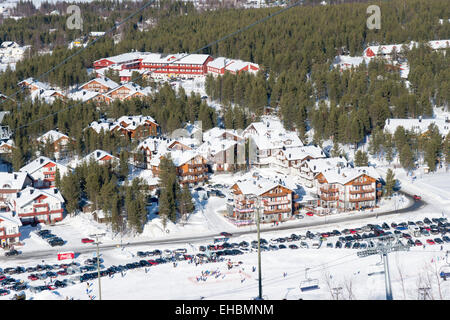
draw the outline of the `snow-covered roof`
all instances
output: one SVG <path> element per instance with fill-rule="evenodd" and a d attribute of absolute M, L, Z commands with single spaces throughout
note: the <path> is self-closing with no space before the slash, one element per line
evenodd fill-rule
<path fill-rule="evenodd" d="M 26 84 L 30 85 L 32 84 L 40 89 L 48 90 L 51 89 L 50 85 L 47 84 L 39 81 L 37 81 L 33 78 L 31 77 L 19 82 L 19 84 L 23 84 L 28 83 Z"/>
<path fill-rule="evenodd" d="M 57 188 L 43 189 L 37 189 L 32 187 L 28 187 L 23 190 L 17 193 L 15 200 L 16 206 L 20 208 L 25 206 L 35 199 L 41 196 L 52 198 L 60 202 L 65 202 L 63 196 Z"/>
<path fill-rule="evenodd" d="M 363 167 L 357 167 L 353 168 L 349 167 L 341 168 L 329 168 L 321 172 L 329 184 L 334 183 L 342 184 L 342 185 L 347 183 L 351 181 L 364 174 L 369 176 L 377 180 L 381 178 L 377 171 L 372 167 L 365 166 Z"/>
<path fill-rule="evenodd" d="M 232 60 L 224 57 L 219 57 L 207 63 L 207 66 L 213 68 L 220 69 L 224 68 L 229 64 L 233 61 Z"/>
<path fill-rule="evenodd" d="M 20 219 L 17 214 L 16 214 L 12 211 L 7 211 L 5 212 L 0 212 L 0 228 L 2 228 L 6 226 L 22 226 L 22 223 Z"/>
<path fill-rule="evenodd" d="M 195 150 L 161 150 L 157 155 L 150 160 L 150 164 L 153 166 L 159 166 L 160 161 L 161 157 L 165 157 L 169 155 L 170 154 L 172 160 L 175 166 L 178 167 L 198 156 L 202 156 L 203 157 L 200 153 Z"/>
<path fill-rule="evenodd" d="M 280 185 L 287 188 L 282 180 L 276 180 L 259 176 L 255 179 L 251 179 L 239 180 L 235 184 L 244 195 L 253 195 L 258 196 Z"/>
<path fill-rule="evenodd" d="M 279 149 L 283 148 L 303 146 L 303 144 L 295 131 L 288 131 L 284 129 L 283 125 L 279 119 L 275 117 L 263 117 L 262 122 L 255 122 L 251 124 L 244 130 L 243 135 L 245 138 L 251 137 L 253 141 L 259 149 L 263 150 L 266 149 Z"/>
<path fill-rule="evenodd" d="M 213 139 L 219 138 L 223 135 L 225 134 L 229 136 L 232 138 L 237 137 L 238 140 L 243 140 L 244 138 L 241 134 L 241 133 L 236 130 L 230 129 L 226 129 L 215 127 L 214 127 L 209 130 L 203 133 L 203 141 L 207 141 Z"/>
<path fill-rule="evenodd" d="M 283 158 L 290 161 L 293 160 L 300 160 L 304 159 L 309 156 L 310 157 L 315 159 L 318 158 L 325 158 L 326 156 L 321 148 L 316 146 L 311 145 L 309 146 L 291 147 L 287 148 L 284 150 L 280 150 L 278 154 L 283 155 Z"/>
<path fill-rule="evenodd" d="M 210 56 L 206 54 L 188 54 L 184 53 L 170 54 L 160 54 L 154 53 L 148 54 L 143 56 L 142 64 L 154 63 L 159 64 L 170 63 L 173 61 L 174 64 L 190 64 L 203 65 Z"/>
<path fill-rule="evenodd" d="M 50 130 L 41 136 L 37 138 L 37 141 L 43 143 L 50 141 L 55 142 L 60 139 L 63 138 L 69 139 L 70 138 L 66 135 L 58 131 L 54 130 Z"/>
<path fill-rule="evenodd" d="M 102 85 L 105 86 L 110 89 L 115 88 L 119 86 L 119 84 L 112 80 L 106 77 L 97 77 L 99 78 L 95 78 L 87 82 L 80 86 L 81 87 L 82 87 L 89 84 L 93 82 L 97 82 Z"/>
<path fill-rule="evenodd" d="M 91 91 L 86 90 L 82 89 L 84 90 L 80 90 L 70 93 L 68 96 L 68 98 L 75 100 L 87 101 L 97 96 L 102 95 L 102 93 Z"/>
<path fill-rule="evenodd" d="M 49 163 L 56 165 L 59 170 L 63 172 L 65 172 L 69 169 L 67 167 L 52 160 L 46 157 L 42 156 L 41 156 L 36 159 L 32 161 L 24 166 L 18 171 L 23 172 L 27 172 L 31 174 L 38 170 L 42 167 Z"/>
<path fill-rule="evenodd" d="M 332 65 L 334 67 L 338 66 L 340 68 L 339 69 L 343 70 L 348 69 L 353 67 L 353 68 L 357 67 L 363 63 L 367 62 L 366 61 L 363 57 L 354 57 L 346 55 L 339 55 L 335 57 L 335 58 Z"/>
<path fill-rule="evenodd" d="M 120 159 L 103 150 L 98 149 L 96 150 L 95 150 L 86 156 L 81 160 L 84 162 L 88 162 L 92 160 L 96 161 L 96 162 L 104 159 L 105 157 L 113 159 L 117 161 Z"/>
<path fill-rule="evenodd" d="M 122 64 L 127 62 L 136 60 L 141 58 L 145 53 L 137 52 L 127 52 L 129 53 L 125 53 L 114 56 L 109 57 L 100 59 L 95 61 L 94 63 L 98 61 L 106 59 L 116 64 Z"/>
<path fill-rule="evenodd" d="M 248 66 L 251 63 L 240 60 L 231 60 L 233 61 L 228 64 L 227 64 L 225 68 L 226 70 L 236 72 L 241 70 Z"/>
<path fill-rule="evenodd" d="M 4 172 L 0 172 L 0 189 L 22 190 L 25 186 L 26 178 L 28 177 L 28 173 L 26 172 L 16 172 L 10 173 Z"/>
<path fill-rule="evenodd" d="M 402 126 L 406 130 L 413 131 L 421 133 L 428 131 L 429 125 L 434 124 L 437 126 L 441 135 L 447 135 L 450 131 L 450 121 L 443 119 L 411 119 L 389 118 L 391 119 L 386 119 L 384 129 L 392 134 L 396 131 L 397 127 Z"/>
<path fill-rule="evenodd" d="M 205 158 L 207 158 L 212 155 L 213 156 L 220 152 L 228 150 L 231 147 L 237 144 L 237 142 L 232 140 L 214 138 L 207 141 L 206 141 L 197 148 L 197 151 L 202 154 Z"/>
<path fill-rule="evenodd" d="M 297 165 L 297 167 L 304 166 L 302 165 L 306 164 L 312 172 L 317 173 L 327 170 L 329 168 L 334 168 L 339 166 L 344 167 L 346 167 L 348 162 L 345 158 L 341 157 L 333 157 L 329 158 L 309 159 L 304 160 L 302 163 Z"/>

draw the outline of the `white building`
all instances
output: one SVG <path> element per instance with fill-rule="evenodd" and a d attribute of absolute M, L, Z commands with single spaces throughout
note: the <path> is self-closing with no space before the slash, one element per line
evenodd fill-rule
<path fill-rule="evenodd" d="M 17 193 L 15 198 L 12 201 L 12 207 L 23 223 L 39 222 L 46 223 L 51 223 L 63 220 L 64 206 L 65 200 L 57 188 L 45 189 L 37 189 L 32 187 L 28 187 Z"/>
<path fill-rule="evenodd" d="M 56 171 L 58 170 L 62 178 L 68 171 L 69 173 L 69 168 L 54 161 L 46 157 L 41 156 L 22 167 L 19 171 L 22 172 L 27 172 L 32 178 L 34 182 L 34 187 L 39 188 L 44 188 L 55 187 L 55 183 Z"/>
<path fill-rule="evenodd" d="M 0 246 L 3 247 L 13 245 L 19 243 L 20 238 L 21 234 L 19 230 L 22 225 L 21 221 L 15 213 L 11 211 L 5 212 L 0 212 Z"/>

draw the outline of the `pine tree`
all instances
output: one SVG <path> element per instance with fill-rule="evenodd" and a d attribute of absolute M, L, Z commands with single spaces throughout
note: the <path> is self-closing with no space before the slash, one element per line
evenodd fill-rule
<path fill-rule="evenodd" d="M 395 175 L 391 169 L 389 168 L 387 171 L 386 175 L 385 184 L 385 196 L 390 197 L 391 197 L 392 193 L 393 193 L 396 182 Z"/>
<path fill-rule="evenodd" d="M 181 192 L 178 203 L 178 210 L 181 216 L 184 221 L 186 220 L 186 215 L 189 213 L 193 212 L 195 209 L 195 205 L 192 199 L 192 195 L 186 183 L 184 185 Z"/>
<path fill-rule="evenodd" d="M 404 169 L 408 171 L 412 170 L 415 167 L 414 162 L 414 156 L 411 150 L 411 147 L 407 144 L 405 144 L 400 151 L 399 155 L 400 161 L 401 164 Z"/>
<path fill-rule="evenodd" d="M 357 167 L 364 166 L 368 166 L 368 157 L 367 153 L 361 150 L 358 150 L 355 155 L 355 159 L 354 160 L 355 166 L 359 166 Z"/>

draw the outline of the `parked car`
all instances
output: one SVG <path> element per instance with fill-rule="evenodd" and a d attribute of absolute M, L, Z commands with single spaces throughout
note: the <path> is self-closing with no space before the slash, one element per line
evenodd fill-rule
<path fill-rule="evenodd" d="M 421 197 L 417 195 L 414 195 L 413 198 L 416 202 L 417 201 L 421 200 Z"/>
<path fill-rule="evenodd" d="M 290 247 L 288 248 L 293 249 L 298 249 L 298 246 L 294 244 L 292 244 L 288 246 Z"/>
<path fill-rule="evenodd" d="M 312 212 L 306 212 L 306 215 L 308 216 L 312 216 L 315 214 Z"/>
<path fill-rule="evenodd" d="M 85 238 L 81 239 L 81 242 L 84 243 L 90 243 L 94 242 L 94 240 L 89 238 Z"/>
<path fill-rule="evenodd" d="M 434 240 L 430 239 L 428 239 L 426 240 L 427 244 L 432 245 L 436 244 L 435 243 Z"/>
<path fill-rule="evenodd" d="M 13 249 L 5 253 L 5 256 L 12 256 L 19 255 L 19 252 L 17 250 Z"/>
<path fill-rule="evenodd" d="M 226 232 L 222 232 L 219 234 L 225 237 L 230 237 L 233 235 L 230 233 Z"/>

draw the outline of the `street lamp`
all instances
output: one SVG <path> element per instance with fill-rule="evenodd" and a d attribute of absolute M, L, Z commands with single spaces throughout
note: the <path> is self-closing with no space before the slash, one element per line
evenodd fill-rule
<path fill-rule="evenodd" d="M 98 241 L 98 237 L 100 236 L 104 236 L 106 234 L 104 233 L 100 233 L 98 234 L 94 234 L 90 235 L 90 237 L 94 237 L 96 238 L 96 242 L 94 243 L 93 244 L 97 246 L 97 270 L 98 274 L 99 292 L 99 300 L 103 300 L 101 298 L 101 286 L 100 267 L 100 261 L 99 248 L 99 244 L 101 244 L 102 243 Z"/>

